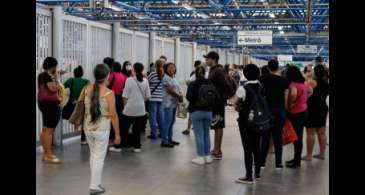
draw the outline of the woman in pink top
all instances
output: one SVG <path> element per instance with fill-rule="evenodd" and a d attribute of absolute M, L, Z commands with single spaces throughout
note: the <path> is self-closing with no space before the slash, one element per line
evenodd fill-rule
<path fill-rule="evenodd" d="M 307 106 L 307 99 L 310 92 L 309 87 L 305 81 L 305 79 L 302 74 L 298 67 L 292 66 L 287 69 L 287 78 L 290 83 L 289 89 L 290 89 L 288 101 L 288 117 L 292 124 L 296 132 L 298 139 L 294 144 L 294 159 L 286 162 L 287 168 L 299 168 L 300 166 L 302 149 L 303 147 L 303 143 L 302 141 L 304 125 L 305 125 Z"/>

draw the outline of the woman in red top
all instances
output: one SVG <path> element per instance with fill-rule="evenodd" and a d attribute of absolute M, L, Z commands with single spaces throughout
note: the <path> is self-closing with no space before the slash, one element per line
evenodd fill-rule
<path fill-rule="evenodd" d="M 114 62 L 112 66 L 113 67 L 113 71 L 108 78 L 109 86 L 111 88 L 115 95 L 116 109 L 120 123 L 119 123 L 120 125 L 123 121 L 122 112 L 123 110 L 122 95 L 125 84 L 125 82 L 127 78 L 122 72 L 121 64 L 118 62 Z M 111 142 L 113 141 L 115 137 L 113 127 L 111 127 L 110 135 L 109 137 L 109 141 Z M 121 150 L 120 146 L 115 146 L 108 149 L 111 151 L 118 152 L 122 151 Z"/>
<path fill-rule="evenodd" d="M 305 79 L 298 67 L 294 66 L 290 66 L 287 70 L 287 78 L 290 83 L 289 88 L 290 89 L 288 101 L 288 117 L 292 124 L 295 130 L 298 137 L 298 140 L 294 142 L 294 159 L 286 162 L 287 168 L 299 168 L 300 166 L 303 143 L 302 139 L 303 137 L 303 131 L 305 123 L 306 118 L 307 104 L 307 100 L 310 93 L 310 89 L 311 89 L 305 81 Z"/>

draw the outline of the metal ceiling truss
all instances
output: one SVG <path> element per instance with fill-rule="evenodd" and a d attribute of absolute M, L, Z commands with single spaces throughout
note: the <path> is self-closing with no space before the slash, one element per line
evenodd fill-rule
<path fill-rule="evenodd" d="M 195 41 L 199 44 L 207 44 L 212 47 L 225 48 L 231 48 L 238 51 L 243 51 L 244 47 L 236 45 L 236 37 L 237 31 L 244 30 L 273 30 L 273 46 L 255 46 L 244 49 L 261 58 L 274 56 L 280 54 L 293 54 L 295 60 L 301 60 L 310 59 L 313 55 L 296 53 L 296 45 L 300 45 L 309 44 L 318 45 L 318 49 L 324 58 L 328 58 L 328 50 L 329 0 L 188 0 L 108 0 L 106 4 L 103 0 L 37 0 L 37 3 L 49 5 L 59 5 L 64 7 L 64 11 L 69 14 L 93 20 L 105 22 L 112 22 L 119 21 L 123 27 L 134 30 L 145 32 L 155 32 L 160 36 L 180 37 L 182 41 Z M 310 10 L 308 13 L 308 3 L 311 3 Z"/>

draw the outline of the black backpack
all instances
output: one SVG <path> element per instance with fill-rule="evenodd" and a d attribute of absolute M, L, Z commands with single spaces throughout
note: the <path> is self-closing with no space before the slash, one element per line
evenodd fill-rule
<path fill-rule="evenodd" d="M 269 130 L 272 126 L 273 118 L 266 99 L 262 94 L 262 88 L 260 84 L 259 89 L 258 89 L 256 93 L 250 85 L 244 85 L 244 87 L 249 93 L 253 94 L 253 96 L 251 104 L 249 108 L 248 117 L 248 125 L 252 127 L 252 129 L 259 132 Z"/>
<path fill-rule="evenodd" d="M 237 88 L 238 87 L 237 84 L 236 80 L 231 76 L 229 74 L 225 73 L 225 81 L 223 97 L 226 99 L 229 99 L 235 95 Z"/>
<path fill-rule="evenodd" d="M 203 84 L 199 87 L 198 96 L 197 100 L 195 104 L 198 107 L 203 108 L 211 110 L 213 109 L 216 103 L 218 96 L 217 90 L 216 89 L 213 84 L 209 83 L 210 84 Z"/>

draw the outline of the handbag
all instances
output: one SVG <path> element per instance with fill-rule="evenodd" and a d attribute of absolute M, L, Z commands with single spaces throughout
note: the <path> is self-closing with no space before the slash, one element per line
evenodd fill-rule
<path fill-rule="evenodd" d="M 185 102 L 178 102 L 177 105 L 176 117 L 183 119 L 186 119 L 187 117 L 187 107 Z"/>
<path fill-rule="evenodd" d="M 45 85 L 47 84 L 42 84 L 39 86 L 38 97 L 37 95 L 38 103 L 42 104 L 43 103 L 51 103 L 60 104 L 61 102 L 59 94 L 59 91 L 55 92 L 53 92 Z"/>
<path fill-rule="evenodd" d="M 82 96 L 81 99 L 78 100 L 72 113 L 69 119 L 69 122 L 72 124 L 77 125 L 81 125 L 82 122 L 84 117 L 85 111 L 85 99 L 86 93 L 85 88 L 84 88 L 81 93 Z"/>
<path fill-rule="evenodd" d="M 70 88 L 70 93 L 69 98 L 67 104 L 63 107 L 62 112 L 62 118 L 66 120 L 69 120 L 70 117 L 73 112 L 73 111 L 75 107 L 74 101 L 73 103 L 71 100 L 71 98 L 73 94 L 73 84 L 74 80 L 72 80 Z"/>
<path fill-rule="evenodd" d="M 298 140 L 298 137 L 293 126 L 292 125 L 289 119 L 287 118 L 286 118 L 284 123 L 283 132 L 283 145 L 286 145 L 294 142 Z"/>

